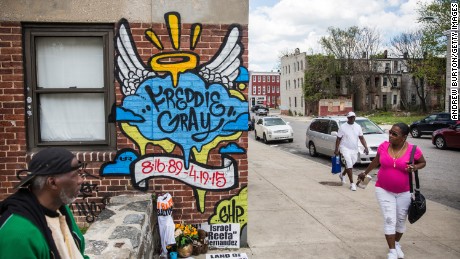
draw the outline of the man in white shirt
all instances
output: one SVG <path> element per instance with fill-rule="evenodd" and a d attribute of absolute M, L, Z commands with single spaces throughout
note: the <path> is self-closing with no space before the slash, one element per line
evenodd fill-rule
<path fill-rule="evenodd" d="M 348 112 L 347 117 L 348 121 L 341 126 L 337 134 L 336 144 L 335 151 L 335 156 L 341 154 L 346 162 L 344 172 L 339 174 L 342 184 L 346 183 L 345 182 L 344 175 L 347 174 L 349 178 L 350 182 L 350 188 L 352 191 L 356 191 L 356 185 L 353 181 L 353 177 L 352 172 L 353 166 L 356 162 L 358 157 L 358 138 L 364 147 L 364 153 L 368 155 L 368 149 L 367 144 L 363 136 L 363 133 L 361 127 L 355 123 L 356 114 L 353 112 Z"/>

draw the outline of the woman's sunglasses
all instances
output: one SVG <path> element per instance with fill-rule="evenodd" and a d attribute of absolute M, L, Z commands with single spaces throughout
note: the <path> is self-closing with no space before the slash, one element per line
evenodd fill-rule
<path fill-rule="evenodd" d="M 390 130 L 389 133 L 390 134 L 394 137 L 399 137 L 400 135 L 394 131 Z"/>

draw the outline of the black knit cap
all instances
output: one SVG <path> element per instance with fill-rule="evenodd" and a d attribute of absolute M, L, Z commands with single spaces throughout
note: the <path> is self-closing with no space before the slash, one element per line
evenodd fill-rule
<path fill-rule="evenodd" d="M 56 175 L 61 174 L 68 173 L 77 169 L 83 165 L 79 160 L 77 166 L 72 167 L 72 161 L 75 155 L 66 149 L 59 147 L 50 147 L 42 150 L 35 154 L 31 160 L 28 164 L 28 169 L 17 171 L 17 178 L 22 181 L 14 188 L 24 187 L 30 184 L 30 182 L 35 176 Z M 27 175 L 21 179 L 20 175 L 25 172 Z"/>

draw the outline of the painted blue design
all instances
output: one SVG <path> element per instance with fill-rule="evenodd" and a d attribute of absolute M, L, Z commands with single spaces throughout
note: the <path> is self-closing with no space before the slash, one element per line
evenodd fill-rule
<path fill-rule="evenodd" d="M 133 121 L 128 123 L 132 126 L 136 126 L 144 138 L 154 141 L 167 139 L 177 144 L 183 152 L 186 169 L 190 158 L 191 149 L 195 147 L 199 153 L 203 146 L 211 142 L 218 136 L 229 136 L 241 130 L 247 130 L 247 120 L 248 104 L 246 100 L 242 100 L 229 94 L 229 90 L 221 84 L 208 84 L 200 77 L 192 73 L 184 73 L 180 75 L 177 87 L 174 87 L 170 76 L 150 78 L 146 80 L 137 88 L 136 93 L 125 97 L 122 104 L 123 108 L 143 117 L 145 121 Z"/>
<path fill-rule="evenodd" d="M 236 121 L 231 121 L 225 124 L 223 128 L 223 131 L 247 131 L 248 129 L 248 123 L 249 113 L 245 112 L 247 113 L 244 113 L 239 116 L 238 117 Z"/>
<path fill-rule="evenodd" d="M 246 153 L 244 149 L 239 146 L 235 143 L 229 143 L 227 146 L 223 147 L 220 148 L 219 151 L 220 154 L 242 154 Z"/>
<path fill-rule="evenodd" d="M 137 122 L 142 122 L 146 120 L 141 116 L 137 114 L 134 114 L 133 112 L 122 107 L 116 107 L 116 120 L 120 122 L 130 122 L 128 121 Z"/>
<path fill-rule="evenodd" d="M 239 69 L 239 74 L 237 78 L 236 77 L 235 82 L 244 83 L 248 83 L 249 81 L 249 75 L 248 70 L 244 67 L 240 66 Z"/>
<path fill-rule="evenodd" d="M 130 175 L 130 164 L 138 158 L 139 156 L 136 152 L 131 149 L 123 149 L 118 152 L 114 160 L 114 162 L 109 162 L 101 166 L 100 173 L 101 176 L 114 175 Z"/>

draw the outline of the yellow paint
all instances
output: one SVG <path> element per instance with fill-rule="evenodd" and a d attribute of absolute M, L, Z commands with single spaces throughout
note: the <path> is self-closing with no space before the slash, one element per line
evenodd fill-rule
<path fill-rule="evenodd" d="M 154 71 L 163 72 L 170 72 L 172 77 L 174 88 L 178 83 L 178 74 L 186 71 L 189 69 L 194 69 L 198 64 L 198 58 L 197 54 L 190 52 L 187 53 L 183 52 L 165 52 L 163 53 L 157 54 L 153 56 L 150 62 L 151 67 Z M 177 59 L 181 59 L 181 61 L 176 61 Z M 172 61 L 169 59 L 173 59 Z"/>
<path fill-rule="evenodd" d="M 191 44 L 191 48 L 193 49 L 195 48 L 197 43 L 198 43 L 198 36 L 199 36 L 202 29 L 202 28 L 201 24 L 196 24 L 196 26 L 195 26 L 193 31 L 190 33 L 192 33 L 191 36 L 192 39 Z"/>
<path fill-rule="evenodd" d="M 169 25 L 170 34 L 172 38 L 171 39 L 172 44 L 174 49 L 178 50 L 180 46 L 179 45 L 179 36 L 180 38 L 179 31 L 179 17 L 175 14 L 168 14 L 167 21 L 167 22 Z"/>
<path fill-rule="evenodd" d="M 147 29 L 149 30 L 145 30 L 147 31 L 145 32 L 148 37 L 149 38 L 151 39 L 153 43 L 158 49 L 163 50 L 164 47 L 163 46 L 160 40 L 159 40 L 157 35 L 150 29 Z"/>
<path fill-rule="evenodd" d="M 238 84 L 238 87 L 241 91 L 245 89 L 246 88 L 246 84 L 242 83 Z"/>
<path fill-rule="evenodd" d="M 136 126 L 132 126 L 127 123 L 121 123 L 121 127 L 128 137 L 130 137 L 137 145 L 142 156 L 146 154 L 146 149 L 148 144 L 151 144 L 161 146 L 167 153 L 171 153 L 174 149 L 176 145 L 172 142 L 168 140 L 160 140 L 155 141 L 149 140 L 142 136 L 142 134 L 141 134 Z"/>
<path fill-rule="evenodd" d="M 234 90 L 230 90 L 229 93 L 230 91 L 230 95 L 231 95 L 238 98 L 239 99 L 244 101 L 245 100 L 246 100 L 244 96 L 241 92 Z"/>
<path fill-rule="evenodd" d="M 238 194 L 234 196 L 227 200 L 223 200 L 219 202 L 216 209 L 216 214 L 210 217 L 209 224 L 235 223 L 240 223 L 241 230 L 247 224 L 248 220 L 248 194 L 247 187 L 243 187 Z M 220 212 L 226 210 L 227 210 L 227 214 L 231 214 L 235 215 L 233 204 L 239 209 L 243 209 L 243 213 L 237 220 L 237 222 L 231 218 L 226 222 L 224 222 L 218 217 L 222 215 Z M 228 209 L 233 210 L 228 212 Z"/>

